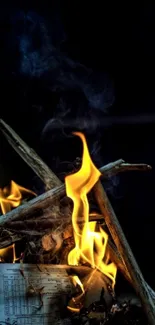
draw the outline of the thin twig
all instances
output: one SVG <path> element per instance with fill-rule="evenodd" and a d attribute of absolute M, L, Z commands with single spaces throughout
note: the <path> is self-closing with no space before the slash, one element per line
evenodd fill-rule
<path fill-rule="evenodd" d="M 116 175 L 116 174 L 128 171 L 149 171 L 153 168 L 150 165 L 146 164 L 131 164 L 123 162 L 124 163 L 122 163 L 118 166 L 116 166 L 111 170 L 106 173 L 106 175 L 103 173 L 105 173 L 104 168 L 104 166 L 100 168 L 101 173 L 104 174 L 101 176 L 108 176 L 108 177 Z"/>

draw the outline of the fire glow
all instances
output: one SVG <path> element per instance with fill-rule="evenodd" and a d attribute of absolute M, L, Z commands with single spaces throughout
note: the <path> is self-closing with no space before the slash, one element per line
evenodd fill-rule
<path fill-rule="evenodd" d="M 74 174 L 70 175 L 65 178 L 66 192 L 68 197 L 72 199 L 74 206 L 73 205 L 72 221 L 74 236 L 75 247 L 71 250 L 68 256 L 68 264 L 70 265 L 89 264 L 92 268 L 97 269 L 109 278 L 112 280 L 112 285 L 114 288 L 117 270 L 115 263 L 110 263 L 106 249 L 107 247 L 108 235 L 100 226 L 97 231 L 97 226 L 98 226 L 96 222 L 89 222 L 89 205 L 87 195 L 99 179 L 101 175 L 100 171 L 96 168 L 91 159 L 87 145 L 85 137 L 82 133 L 76 131 L 75 135 L 79 136 L 82 141 L 83 147 L 82 164 L 80 170 Z M 75 281 L 79 284 L 79 279 L 74 278 L 74 283 Z M 83 286 L 81 282 L 81 289 L 83 292 Z"/>
<path fill-rule="evenodd" d="M 17 184 L 13 181 L 12 180 L 10 186 L 7 186 L 2 189 L 1 187 L 0 190 L 0 205 L 2 212 L 2 214 L 6 214 L 7 212 L 11 211 L 12 208 L 16 208 L 17 207 L 22 203 L 23 195 L 28 194 L 35 196 L 37 195 L 32 191 L 25 188 Z M 15 263 L 20 258 L 16 258 L 15 245 L 16 244 L 13 244 L 5 248 L 0 249 L 0 262 L 2 262 L 4 258 L 10 255 L 13 255 L 12 262 L 13 263 Z"/>
<path fill-rule="evenodd" d="M 0 187 L 0 203 L 1 209 L 3 214 L 5 214 L 10 211 L 11 211 L 12 208 L 14 208 L 18 207 L 21 203 L 23 196 L 23 194 L 27 194 L 36 195 L 35 193 L 17 184 L 13 181 L 12 180 L 10 186 L 11 187 L 7 186 L 2 189 Z"/>

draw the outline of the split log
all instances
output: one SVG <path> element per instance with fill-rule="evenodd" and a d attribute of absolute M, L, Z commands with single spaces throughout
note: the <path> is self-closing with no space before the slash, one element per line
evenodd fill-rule
<path fill-rule="evenodd" d="M 44 214 L 45 210 L 46 209 L 56 205 L 55 203 L 56 201 L 60 201 L 61 198 L 65 196 L 66 192 L 65 191 L 65 186 L 63 183 L 61 186 L 54 188 L 43 194 L 20 206 L 10 212 L 6 214 L 1 216 L 0 221 L 0 227 L 4 227 L 4 226 L 8 227 L 10 222 L 16 221 L 18 220 L 23 221 L 32 217 L 37 217 Z M 102 171 L 105 170 L 105 173 L 111 170 L 116 168 L 116 166 L 119 166 L 122 161 L 123 160 L 119 160 L 102 167 Z"/>
<path fill-rule="evenodd" d="M 53 206 L 53 204 L 56 205 L 55 202 L 60 200 L 61 198 L 65 196 L 66 192 L 65 191 L 65 186 L 63 183 L 61 186 L 54 188 L 43 194 L 20 206 L 10 212 L 6 214 L 1 216 L 0 221 L 0 227 L 8 226 L 9 223 L 14 221 L 17 220 L 23 221 L 23 220 L 31 218 L 32 216 L 37 217 L 44 214 L 45 209 L 46 209 Z M 101 172 L 102 170 L 103 176 L 105 176 L 113 172 L 115 173 L 121 171 L 121 167 L 122 161 L 120 158 L 120 160 L 110 163 L 100 168 Z M 152 168 L 148 165 L 144 166 L 148 169 Z M 129 169 L 129 166 L 132 167 L 132 164 L 127 164 Z M 123 169 L 124 171 L 124 166 L 125 164 L 123 162 Z"/>
<path fill-rule="evenodd" d="M 115 263 L 118 269 L 126 279 L 132 286 L 134 286 L 133 283 L 132 279 L 130 275 L 126 266 L 122 260 L 121 256 L 118 251 L 116 247 L 109 238 L 107 247 L 110 255 L 110 259 Z M 145 282 L 145 283 L 154 302 L 155 305 L 155 291 L 148 285 L 146 281 Z"/>
<path fill-rule="evenodd" d="M 150 325 L 153 325 L 155 322 L 155 306 L 147 285 L 146 284 L 142 274 L 132 252 L 123 232 L 108 198 L 100 181 L 99 181 L 94 185 L 94 190 L 95 196 L 105 220 L 115 244 L 122 258 L 122 260 L 125 265 L 132 280 L 132 283 L 135 290 L 140 299 L 147 317 Z"/>
<path fill-rule="evenodd" d="M 16 133 L 11 127 L 2 120 L 0 120 L 0 127 L 3 133 L 10 144 L 26 163 L 32 168 L 34 172 L 38 175 L 45 185 L 46 190 L 50 188 L 51 189 L 56 186 L 58 186 L 58 189 L 54 189 L 54 191 L 44 194 L 4 216 L 1 216 L 0 223 L 0 227 L 9 227 L 14 229 L 18 229 L 18 234 L 20 229 L 21 233 L 24 234 L 23 223 L 25 228 L 35 225 L 45 229 L 49 226 L 49 229 L 53 229 L 54 222 L 56 227 L 61 224 L 59 219 L 64 219 L 64 218 L 59 210 L 60 208 L 60 198 L 65 195 L 65 187 L 57 177 L 43 161 L 36 153 L 33 149 L 28 146 Z M 144 164 L 125 164 L 123 160 L 121 159 L 114 162 L 110 163 L 105 166 L 101 167 L 100 171 L 102 172 L 104 177 L 109 177 L 116 174 L 116 173 L 121 172 L 128 170 L 148 170 L 152 168 L 148 165 Z M 42 217 L 44 214 L 47 215 L 46 209 L 52 206 L 50 213 L 50 218 L 42 218 L 42 220 L 38 220 L 38 218 Z M 69 220 L 71 216 L 71 210 L 69 204 L 67 211 Z M 102 216 L 95 219 L 91 215 L 90 220 L 98 220 L 102 219 Z M 35 230 L 35 234 L 33 235 L 39 235 L 40 231 Z M 53 214 L 53 209 L 57 212 L 56 218 L 52 216 L 55 215 L 55 211 Z M 25 229 L 25 233 L 26 235 L 28 230 Z M 18 235 L 15 237 L 18 238 Z M 32 228 L 31 233 L 32 235 Z M 64 216 L 64 210 L 63 213 Z"/>
<path fill-rule="evenodd" d="M 116 174 L 128 171 L 142 171 L 142 172 L 151 170 L 153 168 L 150 165 L 146 164 L 132 164 L 123 162 L 119 165 L 114 166 L 110 169 L 108 165 L 111 165 L 109 164 L 107 165 L 108 167 L 107 171 L 105 167 L 106 166 L 104 166 L 100 168 L 100 172 L 102 173 L 102 177 L 110 177 L 116 175 Z"/>
<path fill-rule="evenodd" d="M 0 227 L 8 226 L 9 222 L 11 222 L 17 220 L 22 220 L 27 219 L 33 216 L 33 217 L 37 217 L 41 215 L 43 215 L 45 209 L 48 208 L 52 207 L 53 203 L 55 203 L 55 201 L 60 199 L 61 197 L 65 195 L 65 189 L 64 184 L 60 186 L 50 190 L 39 196 L 20 206 L 4 215 L 1 215 L 0 220 Z"/>
<path fill-rule="evenodd" d="M 59 179 L 42 160 L 33 149 L 28 146 L 17 134 L 11 127 L 2 120 L 0 120 L 0 128 L 9 143 L 20 156 L 31 168 L 38 176 L 43 182 L 46 186 L 47 191 L 48 190 L 61 185 L 61 181 Z"/>
<path fill-rule="evenodd" d="M 26 162 L 42 180 L 46 185 L 47 189 L 59 184 L 61 184 L 60 180 L 58 179 L 34 151 L 25 144 L 18 136 L 5 122 L 1 120 L 0 123 L 1 128 L 8 141 L 11 145 Z M 23 211 L 25 209 L 18 210 L 16 216 L 10 213 L 9 217 L 7 221 L 8 223 L 10 217 L 11 221 L 18 219 L 19 215 L 27 218 L 32 214 L 39 213 L 39 209 L 44 209 L 48 204 L 53 202 L 53 196 L 51 202 L 47 193 L 47 196 L 41 198 L 41 203 L 39 199 L 37 204 L 34 199 L 32 204 L 30 204 L 30 210 L 28 206 L 24 215 Z M 125 164 L 122 160 L 120 164 L 112 166 L 113 163 L 106 166 L 111 165 L 109 169 L 101 169 L 102 172 L 104 172 L 104 176 L 111 176 L 119 172 L 123 172 L 127 170 L 148 170 L 152 168 L 148 165 L 144 164 L 135 164 L 133 165 L 129 164 Z M 65 194 L 65 190 L 63 184 L 58 191 L 56 191 L 54 200 L 57 198 L 59 198 Z M 2 216 L 5 218 L 1 218 L 1 222 L 0 226 L 4 226 L 6 221 L 6 216 Z M 23 207 L 19 207 L 19 209 Z"/>

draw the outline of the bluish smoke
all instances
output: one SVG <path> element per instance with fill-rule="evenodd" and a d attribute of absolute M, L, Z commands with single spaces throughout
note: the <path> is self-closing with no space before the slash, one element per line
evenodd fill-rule
<path fill-rule="evenodd" d="M 35 89 L 36 103 L 33 101 L 31 108 L 33 110 L 38 106 L 38 115 L 44 114 L 41 139 L 46 152 L 47 162 L 57 174 L 66 168 L 64 161 L 74 159 L 81 154 L 77 144 L 72 141 L 71 132 L 77 130 L 84 132 L 89 142 L 89 148 L 93 161 L 100 166 L 102 165 L 102 158 L 100 154 L 100 120 L 97 114 L 105 114 L 113 104 L 115 99 L 114 94 L 114 87 L 112 81 L 109 76 L 105 73 L 95 71 L 74 60 L 61 50 L 61 44 L 66 36 L 62 27 L 57 40 L 57 25 L 54 25 L 36 12 L 19 10 L 10 12 L 9 20 L 10 28 L 5 38 L 5 42 L 9 55 L 13 59 L 10 73 L 21 82 L 24 80 L 23 90 L 23 95 L 32 87 L 31 92 L 32 96 L 36 83 L 39 84 L 40 91 L 47 89 L 49 96 L 49 107 L 52 96 L 58 97 L 54 108 L 51 103 L 51 109 L 47 115 L 43 100 L 40 107 L 39 98 L 40 94 Z M 71 143 L 72 148 L 71 153 L 67 158 L 68 150 L 63 149 L 68 147 Z M 53 149 L 49 158 L 49 145 Z M 56 24 L 59 24 L 59 19 Z M 22 100 L 25 101 L 25 96 Z"/>
<path fill-rule="evenodd" d="M 61 52 L 59 46 L 56 47 L 53 43 L 53 38 L 49 30 L 49 26 L 46 20 L 35 12 L 31 12 L 25 13 L 21 11 L 11 17 L 12 28 L 11 33 L 12 40 L 14 38 L 19 55 L 19 64 L 17 73 L 23 76 L 34 79 L 40 79 L 47 84 L 51 91 L 55 92 L 76 90 L 82 92 L 86 98 L 88 103 L 88 107 L 98 109 L 104 111 L 114 103 L 114 91 L 112 82 L 106 74 L 94 72 L 78 62 L 74 61 L 65 54 Z"/>

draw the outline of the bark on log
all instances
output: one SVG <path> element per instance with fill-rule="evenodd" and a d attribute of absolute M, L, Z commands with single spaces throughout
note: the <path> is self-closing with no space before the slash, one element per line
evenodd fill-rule
<path fill-rule="evenodd" d="M 27 145 L 17 134 L 12 128 L 1 119 L 0 122 L 0 128 L 9 143 L 20 156 L 31 168 L 38 176 L 43 182 L 46 186 L 46 190 L 48 190 L 61 185 L 61 181 L 59 179 L 50 169 L 37 154 L 34 150 Z"/>
<path fill-rule="evenodd" d="M 45 193 L 37 197 L 13 210 L 5 215 L 0 216 L 0 227 L 8 226 L 9 223 L 18 220 L 22 221 L 23 219 L 27 219 L 32 217 L 33 216 L 37 216 L 37 217 L 43 214 L 45 209 L 46 209 L 53 205 L 53 204 L 56 205 L 56 202 L 60 200 L 61 198 L 65 196 L 66 192 L 65 191 L 65 185 L 63 184 L 58 187 L 53 189 L 52 189 Z M 121 171 L 121 168 L 122 160 L 118 160 L 118 161 L 113 162 L 101 167 L 100 171 L 101 170 L 103 174 L 103 176 L 105 176 L 111 173 L 115 173 Z M 128 164 L 128 168 L 133 166 L 129 164 Z M 124 171 L 124 166 L 125 164 L 123 162 L 123 169 Z M 58 203 L 57 205 L 59 205 L 59 201 Z"/>
<path fill-rule="evenodd" d="M 134 288 L 141 301 L 142 304 L 150 325 L 155 325 L 155 307 L 151 296 L 142 274 L 132 252 L 123 232 L 108 198 L 100 181 L 98 181 L 94 187 L 94 191 L 96 199 L 100 207 L 101 212 L 103 215 L 106 223 L 108 227 L 115 244 L 122 258 L 123 263 L 125 264 L 131 277 Z"/>
<path fill-rule="evenodd" d="M 9 143 L 17 152 L 42 180 L 46 184 L 46 188 L 48 189 L 59 184 L 61 184 L 60 180 L 56 177 L 48 167 L 34 151 L 25 144 L 22 140 L 5 122 L 1 120 L 0 122 L 0 126 Z M 40 209 L 44 209 L 48 204 L 53 202 L 53 196 L 51 201 L 48 195 L 42 196 L 41 201 L 36 203 L 34 198 L 30 204 L 30 210 L 27 205 L 26 214 L 23 213 L 24 210 L 23 207 L 19 207 L 17 212 L 15 216 L 11 211 L 8 215 L 11 221 L 18 219 L 19 215 L 22 216 L 26 216 L 26 218 L 30 217 L 31 213 L 38 214 Z M 119 161 L 119 165 L 118 162 L 112 166 L 112 164 L 108 164 L 106 169 L 105 165 L 101 170 L 104 174 L 104 176 L 110 176 L 114 175 L 119 172 L 123 172 L 129 170 L 148 170 L 152 168 L 148 165 L 144 164 L 136 164 L 132 165 L 130 164 L 126 164 L 122 161 Z M 54 193 L 55 197 L 54 200 L 64 195 L 65 191 L 63 184 L 60 189 Z M 7 215 L 2 218 L 1 216 L 1 220 L 0 226 L 4 226 L 7 219 Z M 15 235 L 14 240 L 19 238 L 21 236 Z M 126 266 L 120 262 L 120 265 L 123 265 L 122 269 Z"/>
<path fill-rule="evenodd" d="M 24 219 L 28 219 L 36 216 L 43 215 L 45 209 L 50 208 L 53 204 L 56 205 L 56 201 L 61 199 L 66 194 L 65 190 L 65 186 L 63 183 L 61 186 L 54 188 L 43 194 L 22 205 L 8 213 L 0 217 L 0 227 L 8 226 L 9 223 L 14 221 L 17 220 L 23 221 Z M 102 170 L 105 170 L 105 173 L 120 165 L 122 161 L 123 160 L 118 160 L 103 167 Z M 58 204 L 59 206 L 59 201 Z"/>
<path fill-rule="evenodd" d="M 33 217 L 43 215 L 44 209 L 49 208 L 53 205 L 53 202 L 56 206 L 56 201 L 61 199 L 60 198 L 65 195 L 65 189 L 64 184 L 60 186 L 50 190 L 39 196 L 24 204 L 4 215 L 1 215 L 0 220 L 0 227 L 8 226 L 9 222 L 11 222 L 15 220 L 22 220 L 27 219 L 33 216 Z"/>
<path fill-rule="evenodd" d="M 118 269 L 130 284 L 134 287 L 132 279 L 127 269 L 127 268 L 123 262 L 121 257 L 116 247 L 109 238 L 107 247 L 110 255 L 110 259 L 115 263 Z M 146 281 L 145 282 L 145 283 L 154 302 L 155 305 L 155 291 L 150 287 Z"/>
<path fill-rule="evenodd" d="M 46 186 L 46 190 L 51 189 L 62 184 L 60 180 L 58 178 L 45 163 L 37 154 L 37 153 L 24 142 L 12 128 L 1 119 L 0 122 L 0 126 L 1 130 L 9 143 L 20 156 L 31 168 L 40 178 Z M 110 163 L 105 166 L 101 167 L 101 169 L 100 170 L 104 177 L 110 177 L 118 173 L 119 172 L 123 172 L 132 170 L 146 171 L 151 169 L 151 166 L 147 164 L 130 164 L 126 163 L 121 159 L 114 162 Z"/>

